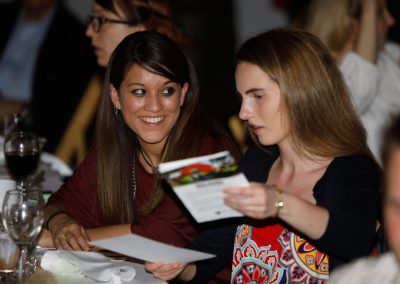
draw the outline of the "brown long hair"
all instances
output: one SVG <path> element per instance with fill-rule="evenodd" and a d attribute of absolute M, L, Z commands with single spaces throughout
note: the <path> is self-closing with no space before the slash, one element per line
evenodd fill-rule
<path fill-rule="evenodd" d="M 126 124 L 121 114 L 115 114 L 113 104 L 109 95 L 109 88 L 111 84 L 118 90 L 128 71 L 135 63 L 151 72 L 165 77 L 183 86 L 186 82 L 190 85 L 177 122 L 170 132 L 161 157 L 162 162 L 186 158 L 196 156 L 203 137 L 208 134 L 213 135 L 213 124 L 203 115 L 199 105 L 199 93 L 197 77 L 192 63 L 176 43 L 167 37 L 155 32 L 145 31 L 134 33 L 126 37 L 117 47 L 112 55 L 106 71 L 104 88 L 98 112 L 96 130 L 97 160 L 97 180 L 98 196 L 104 220 L 109 224 L 133 222 L 133 211 L 132 180 L 132 166 L 136 157 L 138 142 L 137 136 Z M 141 214 L 149 214 L 161 201 L 163 197 L 163 191 L 160 181 L 160 176 L 156 174 L 154 182 L 154 188 L 147 203 L 140 208 Z"/>
<path fill-rule="evenodd" d="M 309 32 L 293 29 L 274 29 L 251 38 L 243 44 L 237 54 L 237 61 L 242 62 L 249 62 L 258 66 L 279 86 L 281 93 L 281 106 L 287 114 L 285 120 L 290 139 L 294 148 L 299 155 L 311 157 L 333 157 L 354 154 L 370 154 L 366 141 L 366 132 L 355 111 L 340 72 L 333 58 L 320 40 Z"/>
<path fill-rule="evenodd" d="M 126 20 L 131 20 L 135 24 L 143 24 L 147 30 L 155 31 L 163 34 L 169 37 L 179 44 L 184 45 L 189 44 L 189 39 L 187 35 L 173 22 L 171 8 L 170 0 L 95 0 L 95 2 L 104 8 L 111 11 L 116 14 L 121 16 Z"/>

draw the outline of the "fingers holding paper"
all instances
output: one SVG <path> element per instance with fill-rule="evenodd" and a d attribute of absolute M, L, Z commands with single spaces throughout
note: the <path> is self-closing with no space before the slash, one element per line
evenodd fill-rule
<path fill-rule="evenodd" d="M 233 187 L 225 188 L 223 191 L 225 195 L 224 199 L 224 203 L 227 205 L 249 217 L 257 219 L 263 219 L 272 217 L 276 217 L 277 210 L 276 203 L 279 202 L 279 193 L 275 190 L 273 186 L 266 185 L 261 183 L 257 183 L 251 182 L 248 186 L 240 187 Z"/>

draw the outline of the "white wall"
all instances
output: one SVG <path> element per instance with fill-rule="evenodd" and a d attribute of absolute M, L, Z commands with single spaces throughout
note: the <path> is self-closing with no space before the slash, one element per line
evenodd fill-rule
<path fill-rule="evenodd" d="M 286 15 L 272 4 L 270 0 L 233 0 L 233 4 L 235 29 L 236 44 L 237 46 L 250 37 L 259 33 L 275 27 L 284 26 L 288 24 L 288 19 Z"/>

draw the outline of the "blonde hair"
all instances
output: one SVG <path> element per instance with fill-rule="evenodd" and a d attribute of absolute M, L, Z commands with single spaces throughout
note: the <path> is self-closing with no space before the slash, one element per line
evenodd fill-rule
<path fill-rule="evenodd" d="M 237 62 L 248 62 L 258 66 L 279 86 L 281 93 L 281 105 L 286 114 L 285 121 L 291 142 L 298 155 L 308 157 L 333 157 L 354 154 L 371 154 L 366 142 L 366 133 L 354 109 L 345 84 L 334 60 L 326 48 L 319 39 L 310 33 L 294 29 L 274 29 L 250 39 L 242 45 L 237 54 Z"/>
<path fill-rule="evenodd" d="M 314 0 L 310 5 L 304 17 L 303 26 L 297 26 L 317 36 L 326 46 L 332 53 L 340 53 L 344 48 L 347 43 L 354 32 L 355 24 L 354 26 L 355 21 L 360 17 L 361 11 L 360 0 Z"/>

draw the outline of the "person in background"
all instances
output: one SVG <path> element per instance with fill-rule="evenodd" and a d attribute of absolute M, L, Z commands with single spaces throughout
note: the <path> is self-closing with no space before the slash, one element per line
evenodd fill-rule
<path fill-rule="evenodd" d="M 103 92 L 97 116 L 95 143 L 85 159 L 72 176 L 60 189 L 50 197 L 45 210 L 45 230 L 39 240 L 39 245 L 72 250 L 90 250 L 88 241 L 108 237 L 116 236 L 132 232 L 149 238 L 178 246 L 185 246 L 197 236 L 199 227 L 188 215 L 169 187 L 164 183 L 156 170 L 158 163 L 230 150 L 237 159 L 238 152 L 230 138 L 207 116 L 203 115 L 199 101 L 199 94 L 197 78 L 192 63 L 176 43 L 167 37 L 156 32 L 143 31 L 128 35 L 117 47 L 110 59 L 106 72 Z"/>
<path fill-rule="evenodd" d="M 330 283 L 338 284 L 341 283 L 361 283 L 365 284 L 372 283 L 379 283 L 383 284 L 398 283 L 400 274 L 400 115 L 396 113 L 384 134 L 383 145 L 383 161 L 385 172 L 385 190 L 383 206 L 384 210 L 384 222 L 390 251 L 377 257 L 362 258 L 355 261 L 336 270 L 332 275 Z"/>
<path fill-rule="evenodd" d="M 339 66 L 351 94 L 356 109 L 367 131 L 369 146 L 376 159 L 380 161 L 380 140 L 382 129 L 387 122 L 389 113 L 400 111 L 400 67 L 394 54 L 400 54 L 400 48 L 396 45 L 387 41 L 387 34 L 390 27 L 394 25 L 395 21 L 387 8 L 385 0 L 313 0 L 301 22 L 301 27 L 319 37 L 328 48 Z"/>
<path fill-rule="evenodd" d="M 365 131 L 356 113 L 335 61 L 320 40 L 308 32 L 291 29 L 274 29 L 250 39 L 243 44 L 237 53 L 236 86 L 242 100 L 239 116 L 247 125 L 256 144 L 248 150 L 241 162 L 241 168 L 251 183 L 246 187 L 225 188 L 225 204 L 249 217 L 235 230 L 221 229 L 207 232 L 190 247 L 216 254 L 216 258 L 194 264 L 164 263 L 146 263 L 146 269 L 159 278 L 169 280 L 177 276 L 180 280 L 192 283 L 203 283 L 222 265 L 228 261 L 229 252 L 233 250 L 231 283 L 327 283 L 331 272 L 339 265 L 370 252 L 375 234 L 378 211 L 379 167 L 374 160 L 367 145 Z"/>
<path fill-rule="evenodd" d="M 124 37 L 134 32 L 148 30 L 156 31 L 166 35 L 181 45 L 186 45 L 189 41 L 188 37 L 174 24 L 169 0 L 154 0 L 150 1 L 142 0 L 94 0 L 92 8 L 92 15 L 88 15 L 88 25 L 86 31 L 86 35 L 90 38 L 97 59 L 97 63 L 101 66 L 106 67 L 110 57 L 115 48 Z"/>
<path fill-rule="evenodd" d="M 27 107 L 29 116 L 24 121 L 39 135 L 48 139 L 44 149 L 50 152 L 54 151 L 92 75 L 96 73 L 96 61 L 90 47 L 90 43 L 84 33 L 84 25 L 65 8 L 62 1 L 52 0 L 22 0 L 9 3 L 0 3 L 0 115 L 16 112 L 22 112 Z"/>

